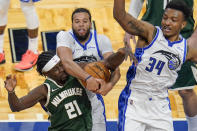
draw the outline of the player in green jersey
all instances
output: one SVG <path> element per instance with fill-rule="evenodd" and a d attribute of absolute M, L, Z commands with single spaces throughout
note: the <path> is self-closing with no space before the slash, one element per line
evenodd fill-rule
<path fill-rule="evenodd" d="M 196 64 L 190 61 L 186 61 L 182 66 L 181 70 L 178 73 L 179 77 L 177 78 L 176 82 L 171 89 L 174 90 L 179 90 L 179 94 L 182 98 L 183 102 L 184 110 L 187 116 L 189 131 L 196 131 L 197 129 L 197 97 L 193 89 L 197 82 L 197 71 Z M 146 11 L 142 17 L 142 20 L 147 21 L 152 24 L 158 26 L 160 26 L 164 10 L 168 2 L 173 0 L 147 0 L 146 3 Z M 138 17 L 141 11 L 143 4 L 144 0 L 131 0 L 131 2 L 130 7 L 128 12 L 134 16 L 136 18 Z M 181 31 L 181 35 L 185 38 L 186 38 L 190 37 L 193 32 L 194 24 L 195 22 L 192 15 L 187 21 L 187 24 L 185 28 Z M 130 40 L 131 36 L 132 38 L 135 44 L 136 43 L 134 37 L 126 33 L 125 38 L 126 43 L 128 43 L 128 47 L 130 48 Z M 191 8 L 193 8 L 194 2 L 193 0 L 182 0 Z M 184 90 L 184 89 L 188 89 L 189 90 Z"/>
<path fill-rule="evenodd" d="M 16 77 L 10 75 L 6 77 L 5 86 L 8 92 L 8 99 L 10 107 L 13 112 L 20 111 L 29 108 L 33 106 L 39 102 L 42 106 L 46 107 L 46 108 L 50 115 L 49 118 L 51 124 L 48 130 L 55 131 L 91 131 L 92 129 L 91 105 L 87 95 L 85 89 L 76 78 L 70 76 L 65 72 L 58 56 L 54 52 L 48 51 L 40 54 L 38 59 L 37 66 L 37 70 L 39 74 L 47 77 L 43 84 L 35 88 L 26 95 L 20 98 L 18 98 L 14 91 L 17 83 Z"/>
<path fill-rule="evenodd" d="M 87 94 L 85 89 L 80 83 L 77 79 L 69 75 L 64 71 L 62 63 L 60 62 L 60 58 L 51 51 L 46 51 L 39 55 L 37 65 L 37 72 L 41 75 L 47 77 L 44 83 L 31 91 L 25 96 L 18 98 L 14 91 L 17 83 L 15 76 L 7 75 L 5 83 L 5 87 L 8 92 L 8 99 L 10 107 L 13 112 L 20 111 L 29 108 L 33 106 L 39 102 L 46 111 L 50 114 L 49 119 L 51 123 L 49 130 L 54 131 L 92 131 L 92 116 L 91 105 L 89 99 L 90 96 Z M 109 70 L 114 70 L 124 61 L 125 53 L 125 48 L 120 48 L 118 52 L 111 54 L 106 60 L 102 61 Z M 78 63 L 80 67 L 84 67 L 86 63 Z M 101 94 L 101 88 L 95 92 Z M 95 79 L 98 81 L 99 83 L 99 79 Z"/>

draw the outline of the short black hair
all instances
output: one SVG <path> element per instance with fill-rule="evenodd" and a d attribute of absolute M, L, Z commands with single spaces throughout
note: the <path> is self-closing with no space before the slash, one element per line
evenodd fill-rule
<path fill-rule="evenodd" d="M 74 14 L 83 12 L 88 13 L 90 22 L 91 20 L 91 15 L 89 10 L 85 8 L 78 8 L 74 10 L 72 14 L 72 19 L 71 19 L 73 23 L 73 18 Z"/>
<path fill-rule="evenodd" d="M 182 0 L 174 0 L 172 1 L 171 1 L 167 4 L 166 9 L 169 8 L 181 11 L 184 15 L 184 20 L 188 20 L 189 17 L 192 16 L 192 12 L 193 12 L 191 8 Z"/>
<path fill-rule="evenodd" d="M 37 63 L 37 69 L 36 69 L 39 74 L 43 76 L 42 70 L 45 65 L 52 59 L 50 58 L 54 58 L 52 57 L 56 55 L 56 52 L 54 51 L 45 51 L 41 53 L 38 58 Z"/>

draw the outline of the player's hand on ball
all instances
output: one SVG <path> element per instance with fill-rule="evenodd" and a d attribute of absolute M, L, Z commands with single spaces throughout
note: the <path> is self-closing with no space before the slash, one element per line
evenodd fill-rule
<path fill-rule="evenodd" d="M 99 83 L 94 77 L 90 77 L 86 82 L 87 86 L 86 84 L 86 88 L 90 91 L 93 91 L 94 92 L 99 89 Z"/>
<path fill-rule="evenodd" d="M 4 81 L 6 90 L 9 92 L 13 92 L 15 88 L 17 83 L 16 76 L 14 75 L 15 76 L 9 75 L 5 78 L 7 79 Z"/>
<path fill-rule="evenodd" d="M 113 88 L 112 84 L 109 82 L 107 83 L 103 83 L 103 86 L 102 84 L 99 90 L 97 90 L 97 93 L 102 95 L 105 96 L 107 95 L 109 91 Z"/>

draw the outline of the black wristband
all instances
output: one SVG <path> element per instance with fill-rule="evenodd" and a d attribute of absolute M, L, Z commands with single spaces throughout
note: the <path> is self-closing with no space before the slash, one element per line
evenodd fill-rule
<path fill-rule="evenodd" d="M 90 78 L 93 76 L 89 75 L 85 80 L 85 82 Z"/>

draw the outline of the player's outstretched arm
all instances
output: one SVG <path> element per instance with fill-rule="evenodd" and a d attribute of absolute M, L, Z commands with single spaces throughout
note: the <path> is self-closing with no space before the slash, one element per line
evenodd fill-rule
<path fill-rule="evenodd" d="M 111 70 L 111 74 L 110 81 L 103 85 L 101 85 L 101 87 L 98 91 L 98 93 L 104 96 L 108 94 L 113 88 L 120 78 L 121 74 L 120 73 L 119 66 L 123 61 L 125 57 L 125 55 L 124 55 L 125 53 L 121 54 L 120 52 L 112 53 L 114 52 L 109 52 L 105 54 L 104 55 L 104 64 L 105 64 L 107 68 Z M 116 59 L 112 59 L 115 57 L 116 57 Z M 113 62 L 111 61 L 114 60 Z"/>
<path fill-rule="evenodd" d="M 147 45 L 148 44 L 151 42 L 155 35 L 155 27 L 147 22 L 139 20 L 138 20 L 131 15 L 127 14 L 125 10 L 125 0 L 114 0 L 114 6 L 113 13 L 114 17 L 116 20 L 121 26 L 124 30 L 130 34 L 139 36 L 143 38 L 148 41 Z"/>
<path fill-rule="evenodd" d="M 187 60 L 190 60 L 197 63 L 197 27 L 196 27 L 194 32 L 193 32 L 192 36 L 188 38 L 187 43 Z"/>
<path fill-rule="evenodd" d="M 14 91 L 17 83 L 16 77 L 11 75 L 8 75 L 6 78 L 5 83 L 5 87 L 8 93 L 8 99 L 9 105 L 11 109 L 13 112 L 17 112 L 31 107 L 37 103 L 39 102 L 43 105 L 45 104 L 47 96 L 47 89 L 44 85 L 38 86 L 40 87 L 35 88 L 26 95 L 20 98 L 18 98 Z"/>
<path fill-rule="evenodd" d="M 124 48 L 120 48 L 117 52 L 112 54 L 104 60 L 105 66 L 109 69 L 113 71 L 114 70 L 118 67 L 120 66 L 118 65 L 121 65 L 124 60 L 126 52 L 126 49 Z"/>
<path fill-rule="evenodd" d="M 141 11 L 143 6 L 144 0 L 131 0 L 130 5 L 128 12 L 130 14 L 135 18 L 137 19 Z M 136 45 L 137 43 L 134 35 L 128 34 L 130 33 L 125 32 L 124 39 L 124 43 L 127 50 L 126 53 L 125 59 L 126 61 L 129 55 L 130 61 L 133 61 L 133 55 L 131 46 L 130 41 L 131 38 L 133 40 L 133 44 Z"/>

